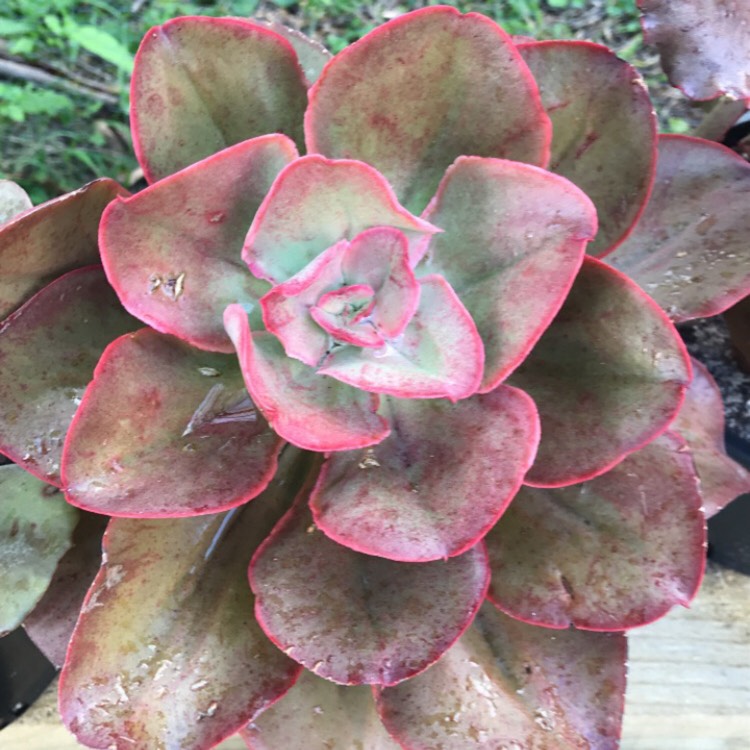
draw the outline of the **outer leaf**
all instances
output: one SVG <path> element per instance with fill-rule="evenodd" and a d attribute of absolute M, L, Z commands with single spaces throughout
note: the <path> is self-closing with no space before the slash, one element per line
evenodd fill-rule
<path fill-rule="evenodd" d="M 605 472 L 663 432 L 679 411 L 690 376 L 690 362 L 683 343 L 663 312 L 631 281 L 600 261 L 587 257 L 564 306 L 531 354 L 513 376 L 513 384 L 527 391 L 535 401 L 541 415 L 542 437 L 536 461 L 525 480 L 526 484 L 543 487 L 558 487 L 586 480 Z"/>
<path fill-rule="evenodd" d="M 691 457 L 682 439 L 668 433 L 630 456 L 606 474 L 579 485 L 554 490 L 524 488 L 487 538 L 493 575 L 490 597 L 502 610 L 525 621 L 557 628 L 576 626 L 596 630 L 620 630 L 645 624 L 662 616 L 676 603 L 687 605 L 695 594 L 703 575 L 706 534 L 702 502 Z"/>
<path fill-rule="evenodd" d="M 262 492 L 275 472 L 282 441 L 269 427 L 248 396 L 236 358 L 201 352 L 173 338 L 144 329 L 116 340 L 103 355 L 70 429 L 63 454 L 63 482 L 69 501 L 82 508 L 109 515 L 131 517 L 175 517 L 216 512 L 240 505 Z"/>
<path fill-rule="evenodd" d="M 721 393 L 707 369 L 699 362 L 693 358 L 693 379 L 686 393 L 686 399 L 671 428 L 679 433 L 688 443 L 699 479 L 705 514 L 709 518 L 741 494 L 750 492 L 750 473 L 726 454 L 724 442 L 724 414 Z"/>
<path fill-rule="evenodd" d="M 333 56 L 323 45 L 296 29 L 288 27 L 278 22 L 261 20 L 258 23 L 283 37 L 292 45 L 298 57 L 307 81 L 309 85 L 313 84 L 320 76 L 324 67 Z"/>
<path fill-rule="evenodd" d="M 438 663 L 416 678 L 381 692 L 378 701 L 381 718 L 396 739 L 411 750 L 432 750 L 443 747 L 458 750 L 500 749 L 558 750 L 584 747 L 590 750 L 617 750 L 619 743 L 626 672 L 626 640 L 623 634 L 586 633 L 573 630 L 554 632 L 511 620 L 486 604 L 478 615 L 474 625 Z"/>
<path fill-rule="evenodd" d="M 65 195 L 42 204 L 13 218 L 0 228 L 0 319 L 4 318 L 35 293 L 58 276 L 72 269 L 99 262 L 97 233 L 100 217 L 106 205 L 118 195 L 127 195 L 126 191 L 111 179 L 103 178 Z"/>
<path fill-rule="evenodd" d="M 284 693 L 296 679 L 298 667 L 269 643 L 252 617 L 253 601 L 247 590 L 246 572 L 249 557 L 285 508 L 299 485 L 300 457 L 289 454 L 282 479 L 276 480 L 256 502 L 223 515 L 164 520 L 112 520 L 105 536 L 106 561 L 89 592 L 72 640 L 60 685 L 60 712 L 67 727 L 85 744 L 95 747 L 179 748 L 183 750 L 204 750 L 235 732 Z"/>
<path fill-rule="evenodd" d="M 250 569 L 250 582 L 256 597 L 256 616 L 264 630 L 279 647 L 317 675 L 342 684 L 394 684 L 415 675 L 437 660 L 468 626 L 485 595 L 488 580 L 485 551 L 481 543 L 460 557 L 418 565 L 399 563 L 360 554 L 331 541 L 316 531 L 302 492 L 294 508 L 282 520 L 254 556 Z"/>
<path fill-rule="evenodd" d="M 446 168 L 460 155 L 494 156 L 545 165 L 549 156 L 550 126 L 529 71 L 507 35 L 494 22 L 477 14 L 462 15 L 450 7 L 434 7 L 412 12 L 383 25 L 337 55 L 310 91 L 310 105 L 304 118 L 307 148 L 333 158 L 356 158 L 371 164 L 386 176 L 405 206 L 420 212 L 430 200 Z"/>
<path fill-rule="evenodd" d="M 558 311 L 580 267 L 586 243 L 596 232 L 596 214 L 590 200 L 567 180 L 527 165 L 493 159 L 459 158 L 448 171 L 424 216 L 446 230 L 431 239 L 423 271 L 438 271 L 447 278 L 472 316 L 483 340 L 485 351 L 485 368 L 482 391 L 492 390 L 523 360 Z"/>
<path fill-rule="evenodd" d="M 236 18 L 183 17 L 174 19 L 147 32 L 137 53 L 131 85 L 131 126 L 136 155 L 149 182 L 153 182 L 234 144 L 268 133 L 283 133 L 301 145 L 301 120 L 307 101 L 305 78 L 292 46 L 280 35 L 260 25 Z"/>
<path fill-rule="evenodd" d="M 19 626 L 47 589 L 60 559 L 70 547 L 72 534 L 77 520 L 77 512 L 67 504 L 55 488 L 31 476 L 19 466 L 10 465 L 0 467 L 0 592 L 0 636 Z"/>
<path fill-rule="evenodd" d="M 0 450 L 33 474 L 56 486 L 60 486 L 59 469 L 63 440 L 101 353 L 113 339 L 136 327 L 137 322 L 125 313 L 98 266 L 70 272 L 46 287 L 6 320 L 0 328 Z"/>
<path fill-rule="evenodd" d="M 276 750 L 298 748 L 309 750 L 399 750 L 400 746 L 387 733 L 376 712 L 371 688 L 363 686 L 340 686 L 317 677 L 304 670 L 298 681 L 284 697 L 240 733 L 250 750 Z"/>
<path fill-rule="evenodd" d="M 9 180 L 0 180 L 0 225 L 8 221 L 15 216 L 27 210 L 32 208 L 33 205 L 27 193 L 17 184 Z"/>
<path fill-rule="evenodd" d="M 163 333 L 171 333 L 203 349 L 227 352 L 234 351 L 222 325 L 222 313 L 228 304 L 237 302 L 254 305 L 269 286 L 251 276 L 240 258 L 244 237 L 251 219 L 280 170 L 297 156 L 294 144 L 283 135 L 272 135 L 240 143 L 170 176 L 132 197 L 113 202 L 104 214 L 100 234 L 103 261 L 109 278 L 127 309 L 134 315 Z"/>
<path fill-rule="evenodd" d="M 675 322 L 714 315 L 725 310 L 750 292 L 750 255 L 747 239 L 750 228 L 750 214 L 747 210 L 747 199 L 750 192 L 750 165 L 729 149 L 715 143 L 685 136 L 660 136 L 659 157 L 654 193 L 643 216 L 630 237 L 607 261 L 631 276 L 663 307 Z"/>
<path fill-rule="evenodd" d="M 310 501 L 317 526 L 332 539 L 358 551 L 396 560 L 422 562 L 460 554 L 475 544 L 497 520 L 518 489 L 533 460 L 539 437 L 538 417 L 533 402 L 522 391 L 503 385 L 491 393 L 464 400 L 454 405 L 442 400 L 389 400 L 389 417 L 394 428 L 390 436 L 375 448 L 331 455 L 325 463 Z"/>
<path fill-rule="evenodd" d="M 600 221 L 599 232 L 587 251 L 598 256 L 606 255 L 627 236 L 644 209 L 650 193 L 656 165 L 657 122 L 645 83 L 635 69 L 604 46 L 581 41 L 551 41 L 518 46 L 519 50 L 529 66 L 540 89 L 543 104 L 553 124 L 552 154 L 549 168 L 573 181 L 594 201 Z"/>
<path fill-rule="evenodd" d="M 659 49 L 662 65 L 672 84 L 680 89 L 689 97 L 702 100 L 716 98 L 721 92 L 736 98 L 750 98 L 750 9 L 744 3 L 726 2 L 722 0 L 692 0 L 688 2 L 676 3 L 665 0 L 638 0 L 638 5 L 643 14 L 642 25 L 647 41 Z"/>
<path fill-rule="evenodd" d="M 286 356 L 281 345 L 271 334 L 253 333 L 250 329 L 246 312 L 237 304 L 227 308 L 224 317 L 226 329 L 237 350 L 246 385 L 254 402 L 277 433 L 286 440 L 305 449 L 319 451 L 347 450 L 364 447 L 378 443 L 388 435 L 389 427 L 385 419 L 378 415 L 379 400 L 377 396 L 363 392 L 318 374 L 311 368 Z"/>

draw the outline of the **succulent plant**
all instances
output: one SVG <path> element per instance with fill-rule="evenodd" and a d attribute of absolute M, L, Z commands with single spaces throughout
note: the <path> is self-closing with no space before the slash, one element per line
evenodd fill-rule
<path fill-rule="evenodd" d="M 240 731 L 249 748 L 610 749 L 618 746 L 625 679 L 625 629 L 648 623 L 695 596 L 704 568 L 705 518 L 750 487 L 750 475 L 723 454 L 721 399 L 707 371 L 691 363 L 672 321 L 719 313 L 748 292 L 746 192 L 750 167 L 721 147 L 695 138 L 658 137 L 651 105 L 639 74 L 604 47 L 588 43 L 514 41 L 486 17 L 433 6 L 392 20 L 334 57 L 297 33 L 240 19 L 179 18 L 148 32 L 138 53 L 132 85 L 133 142 L 149 186 L 133 196 L 106 178 L 34 209 L 10 184 L 0 184 L 0 206 L 10 217 L 0 230 L 0 450 L 16 464 L 0 468 L 1 631 L 22 623 L 54 662 L 63 663 L 59 703 L 65 725 L 88 747 L 203 749 Z"/>

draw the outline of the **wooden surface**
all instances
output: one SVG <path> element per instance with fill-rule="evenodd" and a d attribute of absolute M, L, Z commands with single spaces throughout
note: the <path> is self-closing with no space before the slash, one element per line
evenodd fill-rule
<path fill-rule="evenodd" d="M 631 632 L 630 639 L 629 679 L 621 750 L 750 750 L 750 578 L 714 566 L 709 571 L 701 591 L 690 610 L 679 608 L 657 623 Z M 0 749 L 5 750 L 78 750 L 80 746 L 57 721 L 54 694 L 50 693 L 21 719 L 0 732 Z M 220 745 L 221 750 L 246 750 L 243 743 L 234 738 Z M 305 750 L 301 748 L 280 748 L 277 750 Z"/>

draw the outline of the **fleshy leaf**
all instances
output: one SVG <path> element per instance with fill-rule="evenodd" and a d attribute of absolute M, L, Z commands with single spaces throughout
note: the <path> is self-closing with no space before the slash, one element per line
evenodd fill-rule
<path fill-rule="evenodd" d="M 341 686 L 320 678 L 307 671 L 303 671 L 298 681 L 283 698 L 242 731 L 241 735 L 250 750 L 277 750 L 299 748 L 307 750 L 400 750 L 400 746 L 388 734 L 377 715 L 371 688 L 363 686 Z"/>
<path fill-rule="evenodd" d="M 747 240 L 750 229 L 750 212 L 746 209 L 750 193 L 750 164 L 728 148 L 712 142 L 686 136 L 660 136 L 655 189 L 644 214 L 630 237 L 606 260 L 635 280 L 663 307 L 675 322 L 716 315 L 750 293 L 750 246 Z"/>
<path fill-rule="evenodd" d="M 274 21 L 260 20 L 258 23 L 283 37 L 291 44 L 295 51 L 308 83 L 313 84 L 320 76 L 324 67 L 333 56 L 323 45 L 298 30 Z"/>
<path fill-rule="evenodd" d="M 0 319 L 4 318 L 45 285 L 67 271 L 99 262 L 97 234 L 101 214 L 108 203 L 119 195 L 127 195 L 126 191 L 111 179 L 103 178 L 90 183 L 80 189 L 44 203 L 31 210 L 23 212 L 0 227 Z"/>
<path fill-rule="evenodd" d="M 238 304 L 227 308 L 224 317 L 226 329 L 237 350 L 246 385 L 254 402 L 277 433 L 286 440 L 307 450 L 322 451 L 348 450 L 376 444 L 388 435 L 389 427 L 385 419 L 377 414 L 379 403 L 378 397 L 317 374 L 312 368 L 286 356 L 279 341 L 269 333 L 253 333 L 250 329 L 246 312 Z"/>
<path fill-rule="evenodd" d="M 250 556 L 284 510 L 300 484 L 299 474 L 307 469 L 307 460 L 291 450 L 281 459 L 285 470 L 256 501 L 225 514 L 179 519 L 146 520 L 112 519 L 105 536 L 106 561 L 88 594 L 71 643 L 60 684 L 60 711 L 64 722 L 83 744 L 93 747 L 185 748 L 207 750 L 238 730 L 290 688 L 299 671 L 298 666 L 271 645 L 253 618 L 253 599 L 247 588 L 247 567 Z"/>
<path fill-rule="evenodd" d="M 693 359 L 693 379 L 686 393 L 686 399 L 677 417 L 670 428 L 680 434 L 686 441 L 691 451 L 699 479 L 705 513 L 709 518 L 741 494 L 750 492 L 750 473 L 740 464 L 731 459 L 726 453 L 724 441 L 724 413 L 721 393 L 707 369 L 699 362 Z"/>
<path fill-rule="evenodd" d="M 583 41 L 546 41 L 518 47 L 539 86 L 543 104 L 552 122 L 553 129 L 552 150 L 549 169 L 565 176 L 581 188 L 594 201 L 600 221 L 599 232 L 587 251 L 596 256 L 605 255 L 625 238 L 643 211 L 651 189 L 656 163 L 656 119 L 646 86 L 638 72 L 606 47 Z"/>
<path fill-rule="evenodd" d="M 638 0 L 638 6 L 643 14 L 642 24 L 646 40 L 659 49 L 662 65 L 671 83 L 691 98 L 701 100 L 712 99 L 724 93 L 736 99 L 750 98 L 750 8 L 743 2 L 726 2 L 722 0 L 691 0 L 677 3 L 666 0 Z"/>
<path fill-rule="evenodd" d="M 0 180 L 0 226 L 12 218 L 25 211 L 32 208 L 33 205 L 27 193 L 17 184 L 9 180 Z"/>
<path fill-rule="evenodd" d="M 493 21 L 477 14 L 462 15 L 452 7 L 432 7 L 413 12 L 382 25 L 337 55 L 311 90 L 305 121 L 307 149 L 334 158 L 360 159 L 380 170 L 394 187 L 401 201 L 412 211 L 422 211 L 432 196 L 446 168 L 461 154 L 501 157 L 545 166 L 548 158 L 551 129 L 531 74 L 509 38 Z"/>
<path fill-rule="evenodd" d="M 283 133 L 301 145 L 301 122 L 307 102 L 307 85 L 295 52 L 288 41 L 268 28 L 237 18 L 182 17 L 174 19 L 147 32 L 137 53 L 131 87 L 131 124 L 135 151 L 147 180 L 154 182 L 227 147 L 269 133 Z"/>
<path fill-rule="evenodd" d="M 527 165 L 494 159 L 461 158 L 448 170 L 435 198 L 424 215 L 446 231 L 431 238 L 426 262 L 419 268 L 425 272 L 437 271 L 449 281 L 470 313 L 483 340 L 485 351 L 485 367 L 482 392 L 492 390 L 524 359 L 561 306 L 583 259 L 586 242 L 596 234 L 596 214 L 590 200 L 579 189 L 563 178 Z"/>
<path fill-rule="evenodd" d="M 390 422 L 395 426 L 390 436 L 377 446 L 363 451 L 338 453 L 328 457 L 311 498 L 311 506 L 317 526 L 332 539 L 358 551 L 395 560 L 421 562 L 453 556 L 473 546 L 497 520 L 518 489 L 533 460 L 539 437 L 538 417 L 532 400 L 521 391 L 502 385 L 493 392 L 451 404 L 444 400 L 388 400 Z"/>
<path fill-rule="evenodd" d="M 222 325 L 223 310 L 231 303 L 255 304 L 268 288 L 266 283 L 254 278 L 240 258 L 247 227 L 280 170 L 297 156 L 294 144 L 283 135 L 271 135 L 240 143 L 164 179 L 132 197 L 113 202 L 104 213 L 100 235 L 105 269 L 123 304 L 131 313 L 161 332 L 173 334 L 203 349 L 228 352 L 234 351 Z"/>
<path fill-rule="evenodd" d="M 504 612 L 527 622 L 557 628 L 575 627 L 597 630 L 622 630 L 651 622 L 665 614 L 674 604 L 688 605 L 700 583 L 704 570 L 705 522 L 692 459 L 681 437 L 667 433 L 627 458 L 604 475 L 578 485 L 557 489 L 523 488 L 487 538 L 492 571 L 490 597 Z"/>
<path fill-rule="evenodd" d="M 63 452 L 62 477 L 68 500 L 76 506 L 107 515 L 131 517 L 174 517 L 218 512 L 241 504 L 257 496 L 267 485 L 275 471 L 282 440 L 270 428 L 249 397 L 235 356 L 201 352 L 174 338 L 147 328 L 117 339 L 103 354 L 71 427 Z"/>
<path fill-rule="evenodd" d="M 382 690 L 377 700 L 382 720 L 395 738 L 411 750 L 432 750 L 441 746 L 453 750 L 484 750 L 504 748 L 511 750 L 560 750 L 564 748 L 586 748 L 590 750 L 618 750 L 626 675 L 626 640 L 623 634 L 551 631 L 512 620 L 485 603 L 473 625 L 439 662 L 410 681 Z"/>
<path fill-rule="evenodd" d="M 46 287 L 0 325 L 0 450 L 33 474 L 54 485 L 60 486 L 59 469 L 63 440 L 101 353 L 112 340 L 137 327 L 137 322 L 122 309 L 100 267 L 90 267 L 70 272 Z"/>
<path fill-rule="evenodd" d="M 390 226 L 403 231 L 414 245 L 426 234 L 439 231 L 427 222 L 414 216 L 401 206 L 387 181 L 373 168 L 362 162 L 347 160 L 332 161 L 319 155 L 309 155 L 297 160 L 282 171 L 258 212 L 246 237 L 243 257 L 255 275 L 276 284 L 290 279 L 326 249 L 343 239 L 351 240 L 366 229 L 378 226 Z"/>
<path fill-rule="evenodd" d="M 456 294 L 445 279 L 437 274 L 420 279 L 419 307 L 401 336 L 387 343 L 380 349 L 360 349 L 345 347 L 332 351 L 318 372 L 365 390 L 406 398 L 447 398 L 454 401 L 468 397 L 477 391 L 481 382 L 484 362 L 484 353 L 481 339 L 473 321 Z"/>
<path fill-rule="evenodd" d="M 77 520 L 77 511 L 68 505 L 57 489 L 31 476 L 18 465 L 0 466 L 0 592 L 0 636 L 19 626 L 25 617 L 39 601 L 49 585 L 59 561 L 71 545 L 71 539 Z"/>
<path fill-rule="evenodd" d="M 263 629 L 279 647 L 318 676 L 343 684 L 393 684 L 417 674 L 440 657 L 469 625 L 484 597 L 488 580 L 486 553 L 481 543 L 459 557 L 419 565 L 395 562 L 354 552 L 323 536 L 315 527 L 303 492 L 294 506 L 255 554 L 250 569 L 250 584 L 256 596 L 256 616 Z"/>
<path fill-rule="evenodd" d="M 661 309 L 629 279 L 600 261 L 587 257 L 563 307 L 532 352 L 512 377 L 512 383 L 528 392 L 538 407 L 541 419 L 542 437 L 536 460 L 525 480 L 531 486 L 558 487 L 586 480 L 603 473 L 662 433 L 679 411 L 691 374 L 689 358 L 681 339 Z"/>

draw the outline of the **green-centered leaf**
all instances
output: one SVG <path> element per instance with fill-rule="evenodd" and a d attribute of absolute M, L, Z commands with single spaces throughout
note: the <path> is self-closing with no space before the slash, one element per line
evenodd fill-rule
<path fill-rule="evenodd" d="M 682 438 L 668 433 L 627 458 L 607 473 L 585 483 L 557 489 L 523 488 L 487 538 L 492 570 L 490 598 L 504 611 L 527 622 L 558 628 L 574 626 L 597 630 L 621 630 L 651 622 L 666 613 L 675 604 L 687 605 L 697 591 L 704 569 L 705 523 L 693 462 Z"/>
<path fill-rule="evenodd" d="M 750 214 L 746 208 L 750 191 L 750 164 L 729 149 L 716 143 L 686 136 L 661 136 L 654 192 L 632 235 L 606 261 L 628 274 L 657 301 L 675 322 L 719 314 L 750 293 L 750 246 L 747 241 L 750 230 Z"/>
<path fill-rule="evenodd" d="M 0 227 L 0 319 L 4 318 L 46 284 L 69 270 L 99 262 L 97 235 L 100 217 L 107 204 L 119 195 L 127 195 L 126 191 L 110 179 L 104 178 L 93 182 L 73 192 L 47 202 L 21 214 Z"/>
<path fill-rule="evenodd" d="M 302 144 L 302 119 L 307 100 L 305 77 L 292 47 L 284 38 L 264 27 L 238 18 L 193 17 L 175 18 L 147 32 L 137 54 L 132 82 L 131 123 L 136 154 L 148 181 L 153 182 L 236 143 L 268 133 L 282 133 Z"/>
<path fill-rule="evenodd" d="M 591 750 L 618 750 L 626 672 L 626 641 L 623 634 L 552 631 L 512 620 L 485 603 L 474 624 L 439 662 L 414 679 L 381 691 L 377 701 L 384 724 L 401 745 L 412 750 L 484 750 L 504 748 L 508 750 L 558 750 L 580 748 Z"/>
<path fill-rule="evenodd" d="M 67 504 L 57 489 L 35 478 L 17 465 L 0 466 L 0 593 L 0 636 L 15 629 L 38 602 L 49 585 L 59 561 L 71 545 L 71 539 L 77 520 L 77 511 Z"/>
<path fill-rule="evenodd" d="M 678 411 L 690 378 L 690 363 L 684 345 L 663 311 L 629 279 L 600 261 L 587 257 L 564 305 L 535 348 L 513 376 L 511 382 L 529 393 L 538 407 L 541 419 L 542 437 L 536 460 L 524 482 L 533 486 L 552 487 L 573 484 L 603 473 L 665 430 Z"/>
<path fill-rule="evenodd" d="M 282 439 L 272 431 L 249 397 L 235 356 L 201 352 L 178 340 L 147 328 L 119 338 L 104 352 L 71 427 L 63 453 L 63 482 L 69 501 L 82 508 L 115 516 L 175 517 L 218 512 L 241 504 L 261 493 L 275 472 Z"/>
<path fill-rule="evenodd" d="M 15 216 L 33 207 L 32 203 L 27 193 L 17 184 L 9 180 L 0 180 L 0 226 Z"/>
<path fill-rule="evenodd" d="M 278 22 L 262 20 L 258 23 L 285 38 L 295 50 L 307 81 L 311 85 L 319 78 L 327 62 L 333 57 L 332 53 L 317 41 L 307 36 L 298 30 L 286 26 Z"/>
<path fill-rule="evenodd" d="M 60 459 L 65 436 L 101 353 L 112 340 L 137 327 L 138 323 L 123 310 L 99 266 L 72 271 L 47 286 L 0 325 L 0 451 L 43 480 L 60 487 Z"/>
<path fill-rule="evenodd" d="M 124 305 L 131 313 L 158 330 L 175 335 L 202 349 L 229 352 L 234 351 L 222 325 L 223 310 L 231 303 L 242 303 L 250 309 L 269 288 L 268 284 L 253 277 L 241 259 L 243 242 L 252 218 L 277 175 L 297 154 L 294 144 L 282 134 L 251 139 L 231 147 L 160 181 L 132 197 L 114 201 L 103 215 L 101 232 L 102 258 L 109 278 Z M 259 310 L 253 319 L 260 324 Z"/>
<path fill-rule="evenodd" d="M 548 158 L 551 129 L 532 76 L 508 36 L 493 21 L 477 14 L 462 15 L 456 9 L 443 6 L 414 11 L 383 25 L 337 55 L 310 91 L 310 105 L 306 114 L 305 131 L 308 150 L 334 158 L 353 158 L 368 162 L 385 175 L 404 204 L 412 211 L 421 211 L 432 197 L 446 168 L 460 155 L 503 157 L 545 166 Z"/>
<path fill-rule="evenodd" d="M 416 674 L 438 659 L 468 626 L 484 598 L 488 581 L 486 553 L 481 543 L 459 557 L 421 564 L 400 563 L 354 552 L 325 537 L 316 529 L 303 492 L 292 510 L 286 515 L 254 556 L 250 569 L 250 582 L 256 597 L 256 615 L 263 629 L 281 649 L 317 675 L 342 684 L 395 684 Z"/>
<path fill-rule="evenodd" d="M 183 750 L 206 750 L 240 729 L 287 690 L 300 669 L 268 641 L 253 618 L 253 598 L 247 587 L 247 567 L 250 556 L 288 505 L 308 469 L 307 458 L 289 450 L 282 460 L 284 472 L 255 502 L 224 514 L 181 519 L 143 520 L 113 519 L 105 535 L 106 561 L 87 596 L 70 647 L 60 684 L 60 710 L 66 726 L 88 747 L 179 748 Z"/>
<path fill-rule="evenodd" d="M 644 208 L 651 189 L 656 165 L 656 119 L 646 86 L 638 72 L 605 46 L 579 41 L 551 41 L 518 46 L 520 51 L 529 66 L 540 89 L 543 104 L 552 121 L 553 133 L 550 169 L 569 178 L 585 192 L 595 204 L 599 218 L 599 232 L 588 248 L 589 253 L 600 256 L 610 251 L 626 237 Z"/>

